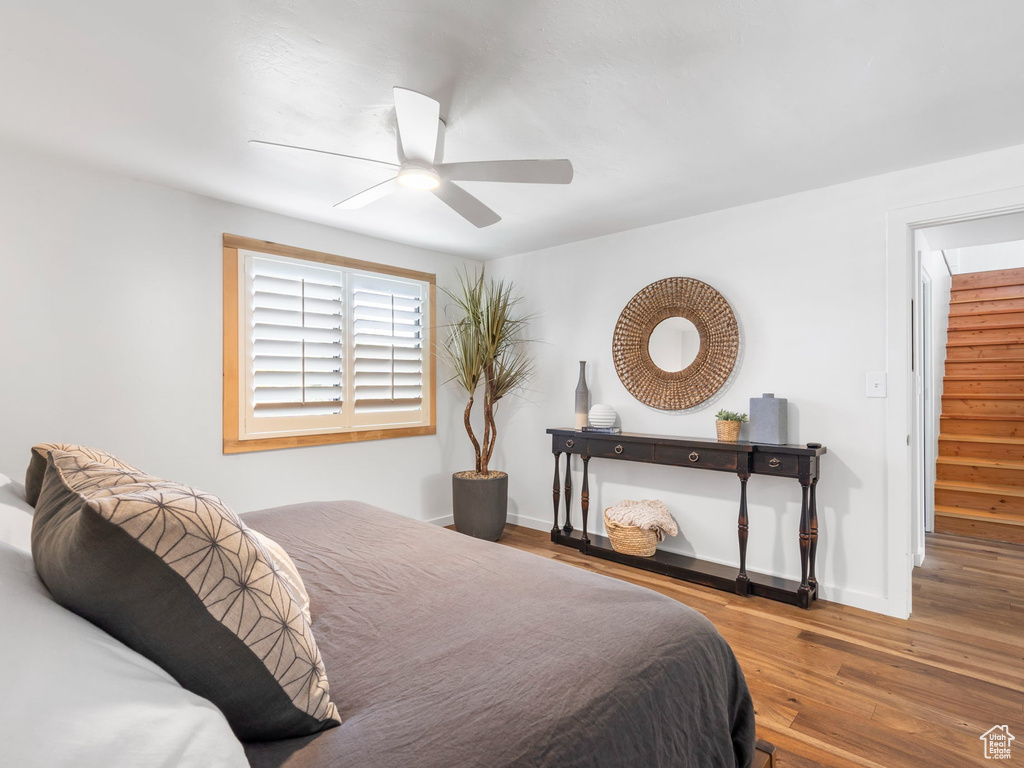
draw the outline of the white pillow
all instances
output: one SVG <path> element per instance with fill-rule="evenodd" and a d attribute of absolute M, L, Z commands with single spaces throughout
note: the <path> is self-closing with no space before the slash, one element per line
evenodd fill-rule
<path fill-rule="evenodd" d="M 248 768 L 241 743 L 235 737 L 222 713 L 213 704 L 183 688 L 159 667 L 82 618 L 58 605 L 38 579 L 30 555 L 0 542 L 0 616 L 4 617 L 0 641 L 0 744 L 4 765 L 56 768 L 162 767 L 205 768 Z"/>
<path fill-rule="evenodd" d="M 0 542 L 5 542 L 17 548 L 27 552 L 31 551 L 30 539 L 33 509 L 25 500 L 24 487 L 0 473 Z"/>

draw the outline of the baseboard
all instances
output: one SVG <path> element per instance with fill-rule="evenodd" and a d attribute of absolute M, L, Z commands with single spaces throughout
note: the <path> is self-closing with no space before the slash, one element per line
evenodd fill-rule
<path fill-rule="evenodd" d="M 425 522 L 442 527 L 453 525 L 454 523 L 453 515 L 449 515 L 443 516 L 425 521 Z"/>

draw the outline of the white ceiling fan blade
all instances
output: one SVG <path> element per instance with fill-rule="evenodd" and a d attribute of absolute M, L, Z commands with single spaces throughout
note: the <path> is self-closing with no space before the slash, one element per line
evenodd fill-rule
<path fill-rule="evenodd" d="M 451 182 L 445 182 L 432 192 L 457 213 L 474 225 L 479 228 L 487 227 L 501 220 L 500 216 L 468 192 Z"/>
<path fill-rule="evenodd" d="M 304 151 L 327 155 L 331 156 L 368 162 L 386 166 L 397 170 L 400 166 L 394 163 L 356 156 L 347 155 L 328 151 L 297 146 L 258 140 L 251 140 L 247 143 L 254 145 L 273 148 Z"/>
<path fill-rule="evenodd" d="M 451 163 L 440 165 L 437 169 L 442 178 L 454 180 L 532 183 L 567 184 L 571 182 L 574 174 L 571 162 L 565 159 L 555 160 L 512 160 Z"/>
<path fill-rule="evenodd" d="M 394 190 L 397 184 L 397 177 L 394 177 L 378 184 L 346 199 L 336 204 L 334 207 L 344 209 L 357 209 L 369 204 L 385 196 Z"/>
<path fill-rule="evenodd" d="M 406 160 L 418 161 L 433 165 L 436 159 L 440 128 L 439 105 L 437 101 L 421 93 L 397 86 L 393 88 L 401 151 Z"/>

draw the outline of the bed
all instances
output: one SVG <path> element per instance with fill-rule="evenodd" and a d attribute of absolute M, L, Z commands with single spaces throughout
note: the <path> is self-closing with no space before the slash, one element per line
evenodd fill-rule
<path fill-rule="evenodd" d="M 42 709 L 28 719 L 23 712 L 42 703 L 41 695 L 15 706 L 10 695 L 0 709 L 0 748 L 18 765 L 104 765 L 101 747 L 105 741 L 123 765 L 286 767 L 353 766 L 364 768 L 655 766 L 729 767 L 749 765 L 754 755 L 754 713 L 742 672 L 726 642 L 703 616 L 657 593 L 489 542 L 474 539 L 358 502 L 322 502 L 294 505 L 244 515 L 244 523 L 278 541 L 294 560 L 309 592 L 312 624 L 341 724 L 308 736 L 240 744 L 214 706 L 183 689 L 159 668 L 73 614 L 54 604 L 45 610 L 65 623 L 58 654 L 100 643 L 105 648 L 100 673 L 107 674 L 112 650 L 129 661 L 127 676 L 174 696 L 177 707 L 149 708 L 136 729 L 126 722 L 125 688 L 90 703 L 96 681 L 82 678 L 82 669 L 96 663 L 78 658 L 75 672 L 47 670 L 63 679 L 46 694 L 76 701 L 86 720 L 66 723 L 66 744 L 55 743 Z M 0 680 L 6 688 L 33 675 L 25 667 L 53 661 L 42 640 L 28 631 L 22 639 L 0 633 L 0 659 L 17 653 L 19 665 L 0 665 Z M 0 546 L 0 559 L 15 563 L 0 573 L 7 593 L 13 577 L 29 585 L 37 602 L 46 599 L 45 589 L 28 573 L 24 551 Z M 179 748 L 167 743 L 178 733 L 190 734 Z M 24 611 L 6 595 L 2 611 Z M 86 632 L 90 642 L 76 644 L 73 632 Z M 138 741 L 138 760 L 128 746 Z"/>

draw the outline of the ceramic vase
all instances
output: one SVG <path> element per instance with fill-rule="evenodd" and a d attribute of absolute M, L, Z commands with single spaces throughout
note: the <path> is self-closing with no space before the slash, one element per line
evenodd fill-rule
<path fill-rule="evenodd" d="M 590 393 L 586 381 L 586 361 L 580 361 L 580 370 L 578 383 L 575 392 L 575 416 L 574 429 L 579 430 L 588 425 L 588 415 L 590 403 Z"/>

